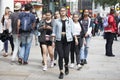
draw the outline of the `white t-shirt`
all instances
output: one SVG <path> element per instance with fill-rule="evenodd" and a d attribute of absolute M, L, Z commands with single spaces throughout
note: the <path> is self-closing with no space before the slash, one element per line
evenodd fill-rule
<path fill-rule="evenodd" d="M 4 24 L 3 29 L 6 30 L 7 28 L 8 23 L 9 25 L 9 30 L 8 28 L 10 34 L 12 32 L 11 21 L 10 23 L 8 18 L 5 18 L 4 20 Z"/>
<path fill-rule="evenodd" d="M 79 22 L 75 23 L 74 21 L 74 27 L 75 35 L 80 35 L 81 29 L 82 31 L 81 26 Z"/>

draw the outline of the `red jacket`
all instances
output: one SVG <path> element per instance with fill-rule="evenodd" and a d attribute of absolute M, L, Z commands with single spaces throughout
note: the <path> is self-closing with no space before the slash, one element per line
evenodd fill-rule
<path fill-rule="evenodd" d="M 105 30 L 103 31 L 107 32 L 116 33 L 117 27 L 116 26 L 116 22 L 113 14 L 110 14 L 108 17 L 108 23 L 109 25 L 103 29 Z"/>

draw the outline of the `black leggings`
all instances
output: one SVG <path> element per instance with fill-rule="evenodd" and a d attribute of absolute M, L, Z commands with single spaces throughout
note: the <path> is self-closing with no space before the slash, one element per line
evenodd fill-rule
<path fill-rule="evenodd" d="M 56 47 L 58 52 L 59 58 L 58 62 L 59 66 L 59 69 L 62 70 L 63 70 L 63 58 L 65 62 L 65 66 L 68 66 L 69 60 L 69 54 L 71 43 L 71 42 L 57 41 L 56 42 Z M 64 42 L 64 43 L 63 44 L 63 42 Z"/>
<path fill-rule="evenodd" d="M 114 34 L 112 33 L 108 33 L 110 32 L 106 33 L 105 32 L 106 42 L 106 47 L 105 45 L 106 51 L 106 55 L 113 55 L 112 48 L 114 38 Z"/>
<path fill-rule="evenodd" d="M 80 43 L 77 44 L 79 45 L 75 45 L 75 39 L 74 39 L 71 44 L 71 50 L 70 48 L 71 53 L 70 58 L 71 56 L 71 63 L 74 63 L 74 54 L 76 54 L 76 60 L 77 64 L 80 64 Z"/>

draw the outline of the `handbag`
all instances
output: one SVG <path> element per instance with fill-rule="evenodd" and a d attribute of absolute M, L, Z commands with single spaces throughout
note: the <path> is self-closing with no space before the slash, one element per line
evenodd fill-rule
<path fill-rule="evenodd" d="M 0 34 L 0 39 L 3 43 L 4 42 L 9 39 L 10 33 L 9 35 L 9 30 L 7 29 L 8 30 L 4 30 L 3 33 Z"/>

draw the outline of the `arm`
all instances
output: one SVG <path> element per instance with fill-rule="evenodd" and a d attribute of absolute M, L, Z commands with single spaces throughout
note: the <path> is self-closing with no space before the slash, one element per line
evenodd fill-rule
<path fill-rule="evenodd" d="M 20 19 L 18 19 L 17 26 L 17 34 L 19 34 L 20 24 Z"/>

